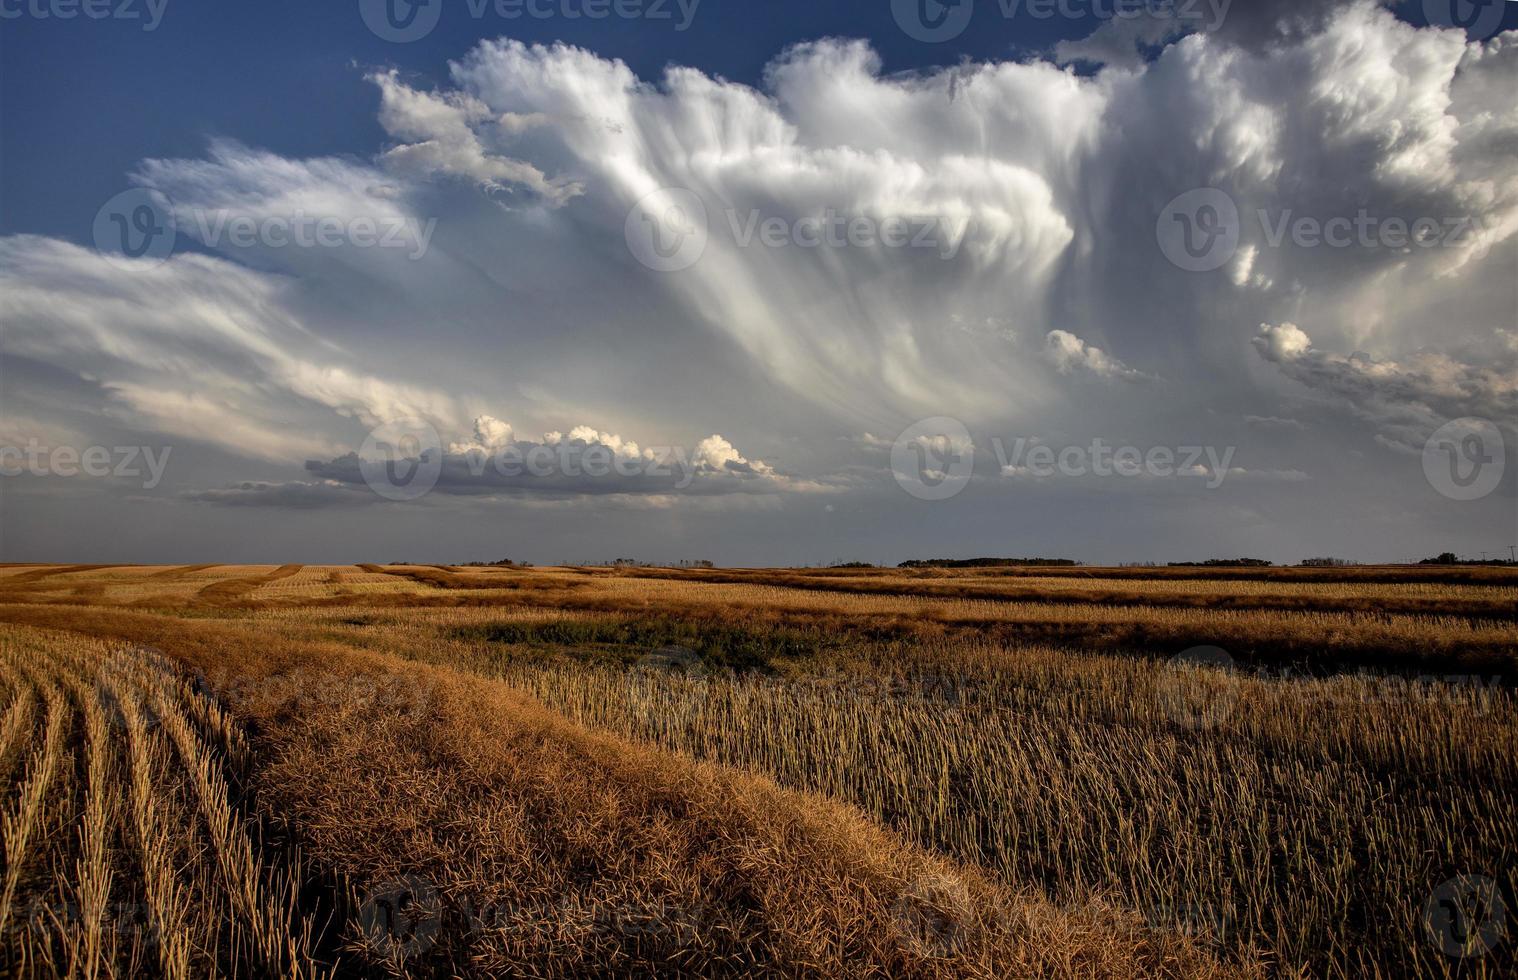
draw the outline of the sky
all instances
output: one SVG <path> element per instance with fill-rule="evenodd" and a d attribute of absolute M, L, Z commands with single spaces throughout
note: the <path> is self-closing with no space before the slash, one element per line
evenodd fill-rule
<path fill-rule="evenodd" d="M 1518 532 L 1518 103 L 1518 2 L 1175 0 L 884 0 L 832 3 L 732 0 L 356 0 L 193 5 L 184 0 L 0 0 L 0 560 L 89 562 L 712 561 L 726 565 L 794 565 L 980 556 L 1069 558 L 1099 564 L 1240 558 L 1404 561 L 1441 553 L 1508 557 Z"/>

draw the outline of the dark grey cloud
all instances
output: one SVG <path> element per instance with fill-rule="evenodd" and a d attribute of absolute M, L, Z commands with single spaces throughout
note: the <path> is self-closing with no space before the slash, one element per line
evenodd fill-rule
<path fill-rule="evenodd" d="M 389 460 L 365 459 L 355 452 L 327 461 L 307 461 L 306 470 L 326 483 L 356 488 L 390 484 L 403 487 L 414 479 L 425 479 L 429 492 L 460 496 L 505 495 L 527 497 L 631 496 L 696 497 L 736 494 L 828 493 L 830 487 L 813 481 L 800 481 L 778 473 L 764 463 L 740 458 L 723 439 L 715 444 L 707 441 L 692 448 L 668 447 L 631 454 L 601 443 L 565 439 L 555 444 L 512 442 L 503 446 L 461 453 L 436 451 L 416 457 Z"/>
<path fill-rule="evenodd" d="M 1518 418 L 1518 335 L 1503 334 L 1504 346 L 1489 350 L 1479 363 L 1465 363 L 1443 352 L 1423 350 L 1402 361 L 1379 361 L 1364 352 L 1343 355 L 1314 349 L 1309 336 L 1293 323 L 1266 327 L 1253 343 L 1261 358 L 1277 366 L 1286 377 L 1324 395 L 1342 401 L 1363 418 L 1375 423 L 1388 443 L 1411 452 L 1421 452 L 1424 441 L 1444 423 L 1461 418 L 1481 418 L 1505 423 Z"/>
<path fill-rule="evenodd" d="M 325 482 L 310 482 L 294 481 L 279 483 L 267 483 L 248 481 L 231 486 L 212 489 L 185 491 L 180 494 L 182 500 L 228 507 L 260 507 L 305 510 L 352 507 L 381 502 L 382 498 L 369 493 L 357 492 L 354 487 Z"/>
<path fill-rule="evenodd" d="M 1305 431 L 1308 426 L 1296 419 L 1267 416 L 1245 415 L 1246 424 L 1259 429 L 1270 431 Z"/>

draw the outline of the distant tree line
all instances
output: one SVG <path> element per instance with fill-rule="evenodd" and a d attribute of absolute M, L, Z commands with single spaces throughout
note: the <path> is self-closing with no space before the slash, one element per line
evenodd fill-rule
<path fill-rule="evenodd" d="M 979 558 L 975 559 L 943 559 L 913 560 L 900 563 L 899 568 L 952 568 L 1019 567 L 1069 567 L 1078 566 L 1084 563 L 1068 559 L 1028 558 Z"/>
<path fill-rule="evenodd" d="M 1418 564 L 1425 565 L 1487 566 L 1511 566 L 1517 564 L 1513 561 L 1505 559 L 1462 559 L 1452 552 L 1446 552 L 1434 557 L 1422 559 Z"/>

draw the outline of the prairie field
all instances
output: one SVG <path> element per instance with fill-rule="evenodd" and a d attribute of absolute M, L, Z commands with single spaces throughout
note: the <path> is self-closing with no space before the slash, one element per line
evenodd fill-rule
<path fill-rule="evenodd" d="M 0 975 L 87 977 L 813 976 L 818 977 L 1518 977 L 1518 574 L 1499 568 L 711 570 L 294 565 L 0 566 Z"/>

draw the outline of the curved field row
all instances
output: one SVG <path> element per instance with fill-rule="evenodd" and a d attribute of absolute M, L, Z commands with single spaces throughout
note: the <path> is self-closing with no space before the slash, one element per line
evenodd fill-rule
<path fill-rule="evenodd" d="M 1225 966 L 1188 939 L 1092 896 L 1055 906 L 1034 889 L 1008 887 L 900 839 L 839 802 L 791 791 L 733 769 L 707 766 L 579 727 L 498 682 L 320 641 L 287 638 L 264 629 L 104 610 L 68 616 L 71 627 L 161 646 L 203 673 L 221 702 L 260 732 L 253 770 L 259 801 L 299 838 L 308 870 L 352 888 L 324 947 L 353 975 L 673 976 L 914 977 L 1193 977 L 1260 976 L 1250 965 Z M 249 880 L 251 863 L 217 818 L 224 796 L 185 787 L 169 820 L 196 823 L 209 881 Z M 266 961 L 281 950 L 272 894 L 225 888 L 207 893 L 223 915 L 245 922 L 240 943 L 215 947 L 247 956 L 249 974 L 268 975 Z M 75 942 L 43 932 L 25 947 L 49 946 L 57 962 L 88 946 L 83 929 Z M 162 751 L 204 759 L 180 750 L 184 725 L 163 732 Z M 188 783 L 210 782 L 203 761 L 182 765 Z M 53 864 L 53 878 L 87 889 L 67 864 Z M 59 621 L 66 611 L 39 606 L 28 619 Z M 164 919 L 172 925 L 185 910 L 167 897 Z M 128 944 L 106 940 L 100 947 L 120 957 Z M 147 889 L 145 869 L 121 875 Z"/>
<path fill-rule="evenodd" d="M 10 698 L 0 730 L 0 833 L 5 851 L 0 896 L 0 967 L 16 976 L 121 977 L 151 975 L 178 978 L 241 974 L 301 978 L 319 974 L 309 952 L 309 927 L 294 916 L 294 878 L 283 868 L 266 866 L 237 798 L 249 754 L 239 731 L 208 696 L 186 684 L 163 656 L 153 651 L 58 634 L 0 628 L 0 671 Z"/>
<path fill-rule="evenodd" d="M 645 668 L 630 671 L 517 664 L 502 675 L 569 717 L 705 760 L 769 775 L 784 784 L 846 800 L 920 844 L 989 869 L 1007 883 L 1039 883 L 1060 901 L 1104 893 L 1177 929 L 1190 929 L 1238 955 L 1262 948 L 1286 975 L 1341 976 L 1444 976 L 1452 964 L 1439 948 L 1425 942 L 1422 897 L 1464 868 L 1480 868 L 1510 894 L 1518 887 L 1518 827 L 1510 819 L 1518 794 L 1518 761 L 1512 753 L 1518 701 L 1503 691 L 1418 691 L 1371 682 L 1300 682 L 1307 691 L 1193 671 L 1158 672 L 1134 660 L 1098 661 L 1085 673 L 1052 650 L 1003 655 L 996 670 L 981 674 L 778 679 Z M 1455 780 L 1481 788 L 1474 793 L 1451 793 Z M 1082 679 L 1060 691 L 1061 674 Z"/>
<path fill-rule="evenodd" d="M 175 569 L 106 569 L 38 577 L 0 595 L 0 639 L 25 652 L 0 673 L 0 764 L 10 852 L 23 856 L 12 895 L 55 894 L 28 923 L 25 974 L 109 975 L 101 963 L 127 961 L 126 972 L 243 972 L 337 969 L 342 975 L 701 975 L 954 977 L 1279 975 L 1496 977 L 1513 975 L 1518 947 L 1482 924 L 1481 895 L 1514 893 L 1518 638 L 1493 617 L 1312 609 L 1210 609 L 1107 602 L 1099 589 L 1078 602 L 882 593 L 614 570 L 406 566 Z M 173 657 L 130 661 L 126 696 L 89 709 L 92 662 L 43 627 L 155 647 Z M 119 926 L 110 911 L 126 901 L 158 936 L 195 935 L 198 910 L 181 899 L 194 886 L 240 931 L 158 946 Z M 1490 604 L 1495 586 L 1419 582 L 1313 585 L 1372 598 L 1436 589 Z M 1195 643 L 1221 644 L 1250 669 L 1233 672 L 1166 662 Z M 90 736 L 135 713 L 156 720 L 143 765 L 127 740 Z M 288 871 L 258 839 L 300 847 L 305 890 L 277 884 Z M 193 827 L 194 855 L 142 846 L 162 827 Z M 1202 594 L 1220 584 L 1134 579 L 1135 592 Z M 141 769 L 162 813 L 138 817 L 128 779 Z M 257 880 L 296 909 L 226 885 Z M 1320 677 L 1357 662 L 1406 670 Z M 1271 593 L 1276 581 L 1244 578 L 1244 591 Z"/>
<path fill-rule="evenodd" d="M 866 596 L 890 596 L 935 599 L 1248 610 L 1270 610 L 1304 612 L 1345 612 L 1368 611 L 1417 615 L 1442 614 L 1518 619 L 1518 603 L 1513 584 L 1468 585 L 1440 581 L 1386 582 L 1296 582 L 1277 579 L 1224 581 L 1213 579 L 1165 578 L 1146 581 L 1112 577 L 1105 571 L 1082 577 L 1027 574 L 1015 576 L 958 575 L 942 578 L 924 578 L 908 575 L 828 575 L 791 571 L 718 572 L 636 569 L 625 572 L 626 577 L 726 585 L 749 585 Z"/>

